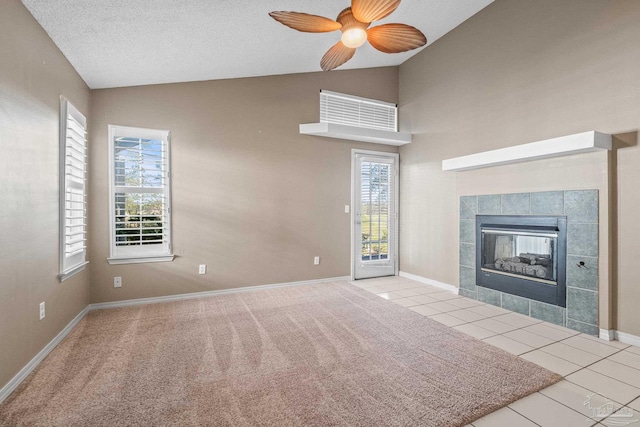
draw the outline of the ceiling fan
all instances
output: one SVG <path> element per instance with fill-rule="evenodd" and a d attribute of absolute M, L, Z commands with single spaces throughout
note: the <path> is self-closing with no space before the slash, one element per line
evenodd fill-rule
<path fill-rule="evenodd" d="M 297 12 L 281 11 L 275 11 L 268 14 L 275 20 L 293 29 L 304 32 L 330 32 L 340 30 L 342 34 L 341 40 L 327 51 L 321 61 L 321 68 L 325 71 L 331 70 L 345 63 L 353 57 L 357 48 L 361 46 L 367 41 L 376 49 L 385 53 L 400 53 L 426 45 L 427 39 L 420 30 L 408 25 L 395 23 L 381 25 L 369 28 L 371 23 L 384 18 L 397 9 L 401 0 L 351 0 L 351 6 L 343 10 L 335 20 L 320 16 Z"/>

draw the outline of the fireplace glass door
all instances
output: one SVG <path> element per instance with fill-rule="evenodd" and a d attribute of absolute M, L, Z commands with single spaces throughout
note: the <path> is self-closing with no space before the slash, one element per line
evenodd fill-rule
<path fill-rule="evenodd" d="M 514 295 L 566 308 L 566 222 L 566 217 L 560 216 L 476 215 L 476 285 Z"/>
<path fill-rule="evenodd" d="M 557 284 L 557 246 L 558 232 L 550 232 L 514 231 L 501 229 L 482 228 L 482 271 L 488 270 L 499 274 L 525 276 L 527 279 L 552 284 Z"/>

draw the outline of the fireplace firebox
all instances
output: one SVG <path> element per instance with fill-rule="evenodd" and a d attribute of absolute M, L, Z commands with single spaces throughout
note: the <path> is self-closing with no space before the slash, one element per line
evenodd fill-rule
<path fill-rule="evenodd" d="M 476 283 L 480 286 L 531 299 L 559 306 L 566 307 L 566 217 L 559 216 L 477 215 L 476 220 Z"/>

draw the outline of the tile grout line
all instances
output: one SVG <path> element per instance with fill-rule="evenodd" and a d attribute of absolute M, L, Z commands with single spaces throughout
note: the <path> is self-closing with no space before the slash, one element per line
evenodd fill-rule
<path fill-rule="evenodd" d="M 613 400 L 608 397 L 603 395 L 596 391 L 587 388 L 573 382 L 565 378 L 568 376 L 589 368 L 589 367 L 606 359 L 608 359 L 612 356 L 620 353 L 627 349 L 630 345 L 622 348 L 616 348 L 603 343 L 600 344 L 616 349 L 616 351 L 607 356 L 602 357 L 601 356 L 571 345 L 571 344 L 563 342 L 569 339 L 581 335 L 582 333 L 578 331 L 573 331 L 577 333 L 568 337 L 553 341 L 553 342 L 531 350 L 515 356 L 527 360 L 521 357 L 525 354 L 529 354 L 537 350 L 545 351 L 542 349 L 557 343 L 562 343 L 572 348 L 601 358 L 600 359 L 585 366 L 579 366 L 581 368 L 564 376 L 563 374 L 563 380 L 580 387 L 595 393 L 606 398 L 608 400 Z M 479 339 L 471 336 L 471 337 L 480 341 L 497 336 L 501 336 L 507 333 L 519 330 L 522 330 L 535 325 L 548 323 L 554 326 L 560 326 L 538 319 L 538 322 L 502 333 L 496 333 L 481 326 L 475 325 L 476 326 L 487 331 L 496 334 L 483 339 Z M 482 320 L 493 319 L 500 322 L 496 317 L 503 316 L 512 313 L 521 314 L 519 313 L 509 311 L 509 313 L 502 313 L 493 315 L 474 321 L 466 321 L 463 319 L 455 318 L 464 322 L 455 326 L 444 325 L 454 330 L 456 326 L 461 326 L 475 323 Z M 424 316 L 430 318 L 442 314 L 447 314 L 460 311 L 467 311 L 472 308 L 482 306 L 495 307 L 504 310 L 506 309 L 478 301 L 480 302 L 480 304 L 464 308 L 460 308 L 456 310 L 452 310 L 447 312 L 443 312 L 430 316 Z M 585 415 L 549 396 L 543 394 L 539 391 L 535 393 L 540 393 L 545 397 L 550 399 L 578 414 L 582 416 Z M 639 387 L 632 385 L 596 371 L 590 370 L 590 371 L 607 377 L 615 381 L 618 381 L 631 387 L 638 389 Z M 621 407 L 617 409 L 614 413 L 618 411 L 632 403 L 640 397 L 640 393 Z M 519 415 L 537 425 L 539 425 L 514 409 L 509 405 L 505 406 Z M 431 304 L 442 302 L 446 302 L 448 300 L 439 300 L 435 302 L 416 305 L 419 306 L 428 306 Z M 562 360 L 572 363 L 574 363 L 562 357 L 549 353 L 545 353 Z M 605 419 L 598 421 L 590 417 L 587 418 L 595 423 L 592 426 L 598 425 L 602 421 L 607 420 Z M 539 334 L 533 331 L 526 331 L 543 338 L 552 339 Z M 529 344 L 521 343 L 517 340 L 512 340 L 522 344 L 527 345 Z M 621 365 L 634 369 L 636 369 L 623 364 L 622 364 Z M 414 288 L 406 288 L 409 289 L 418 289 L 418 287 Z M 431 309 L 438 311 L 435 307 Z M 430 294 L 421 294 L 425 296 Z M 394 291 L 386 291 L 390 293 Z M 389 300 L 387 301 L 393 302 L 393 300 Z M 402 307 L 408 309 L 410 307 Z M 440 292 L 432 292 L 435 293 L 442 293 Z M 405 298 L 412 298 L 410 297 L 402 297 Z M 508 324 L 501 322 L 508 326 Z M 448 292 L 447 290 L 442 292 Z M 614 415 L 612 414 L 608 416 Z"/>
<path fill-rule="evenodd" d="M 463 322 L 455 326 L 462 326 L 462 325 L 475 323 L 484 320 L 489 319 L 493 319 L 502 323 L 508 326 L 511 326 L 495 318 L 513 313 L 514 314 L 523 314 L 514 312 L 486 303 L 482 303 L 477 305 L 464 308 L 460 308 L 456 310 L 452 310 L 447 312 L 440 312 L 436 314 L 429 316 L 424 316 L 430 318 L 442 314 L 447 314 L 455 312 L 462 311 L 470 310 L 476 307 L 483 306 L 493 307 L 504 310 L 509 311 L 508 313 L 502 313 L 488 316 L 482 319 L 479 319 L 475 321 L 467 321 L 463 319 L 457 318 Z M 488 332 L 492 332 L 496 334 L 492 336 L 503 335 L 515 331 L 525 329 L 532 326 L 540 324 L 546 324 L 553 325 L 551 327 L 555 326 L 560 327 L 567 329 L 566 327 L 554 324 L 540 319 L 532 318 L 538 321 L 534 323 L 529 325 L 516 328 L 506 332 L 502 333 L 498 333 L 485 328 Z M 552 345 L 556 343 L 565 341 L 571 338 L 578 336 L 583 333 L 578 331 L 570 330 L 576 333 L 575 334 L 565 338 L 559 340 L 555 340 L 551 343 L 533 349 L 522 354 L 530 353 L 536 350 L 540 350 L 544 348 Z M 615 348 L 617 351 L 608 356 L 603 357 L 603 358 L 582 368 L 585 368 L 616 354 L 628 348 L 629 344 L 625 347 L 620 349 L 610 346 L 609 347 Z M 409 309 L 413 307 L 422 306 L 429 306 L 429 305 L 448 301 L 446 300 L 439 300 L 434 302 L 430 303 L 419 304 L 415 306 L 407 307 L 402 307 Z M 592 355 L 600 357 L 599 355 L 590 352 L 571 345 L 567 343 L 563 343 L 575 349 L 583 351 Z M 533 331 L 526 331 L 543 338 L 549 339 L 554 340 Z M 566 361 L 572 362 L 568 360 L 550 353 L 546 353 Z M 443 291 L 441 292 L 432 292 L 435 293 L 443 293 L 449 291 Z M 437 309 L 432 308 L 432 310 L 441 311 Z M 603 345 L 608 345 L 604 343 L 599 343 Z M 453 326 L 444 325 L 453 328 Z M 475 325 L 481 328 L 483 326 Z M 379 296 L 375 292 L 374 295 Z M 393 300 L 389 300 L 387 301 L 393 302 Z M 405 298 L 412 298 L 410 297 L 402 297 Z M 428 296 L 430 294 L 423 294 Z M 411 289 L 417 289 L 416 287 Z M 392 290 L 387 292 L 393 292 Z M 528 345 L 524 343 L 520 344 Z"/>
<path fill-rule="evenodd" d="M 570 407 L 564 403 L 554 398 L 555 397 L 547 396 L 539 391 L 536 393 L 539 393 L 546 397 L 563 406 L 581 415 L 581 417 L 585 415 L 581 413 Z M 586 418 L 594 422 L 593 426 L 597 425 L 600 421 L 594 420 L 591 416 Z M 584 388 L 589 391 L 593 391 L 567 380 L 566 379 L 565 377 L 564 381 L 567 381 L 579 387 Z M 607 400 L 611 400 L 608 398 L 598 393 L 594 392 L 595 393 L 601 396 L 606 398 Z"/>
<path fill-rule="evenodd" d="M 583 370 L 592 365 L 599 362 L 604 359 L 598 361 L 586 366 L 579 369 L 567 375 L 567 376 L 563 376 L 563 381 L 566 381 L 576 386 L 584 389 L 603 397 L 609 401 L 616 401 L 609 397 L 597 391 L 588 388 L 582 385 L 576 383 L 566 378 L 569 375 L 571 375 Z M 560 401 L 551 396 L 539 392 L 536 392 L 542 394 L 546 397 L 574 411 L 579 413 L 581 415 L 585 415 L 577 411 Z M 640 394 L 635 397 L 629 402 L 625 404 L 622 404 L 622 407 L 626 407 L 640 396 Z M 604 421 L 607 417 L 602 420 L 598 421 L 593 419 L 592 417 L 587 417 L 594 422 L 596 426 L 600 421 Z M 617 381 L 615 378 L 611 378 Z M 617 400 L 616 403 L 620 403 Z M 594 370 L 590 372 L 595 372 Z M 616 410 L 614 413 L 618 411 Z M 613 353 L 616 354 L 618 353 Z M 636 388 L 638 387 L 633 387 Z"/>
<path fill-rule="evenodd" d="M 556 326 L 568 329 L 570 329 L 565 326 L 557 325 L 556 324 L 532 317 L 532 319 L 538 320 L 533 324 L 513 329 L 513 330 L 502 333 L 495 333 L 498 335 L 502 335 L 514 331 L 524 329 L 531 326 L 538 324 L 546 324 L 553 325 L 551 327 Z M 492 315 L 488 316 L 483 319 L 479 319 L 475 321 L 467 321 L 463 319 L 457 318 L 465 322 L 455 326 L 462 326 L 463 324 L 474 323 L 483 320 L 503 316 L 511 313 L 524 315 L 520 313 L 509 311 L 509 313 L 504 313 Z M 441 312 L 437 314 L 448 314 L 454 312 L 465 310 L 468 310 L 481 305 L 485 305 L 491 307 L 495 307 L 500 309 L 507 310 L 500 307 L 485 303 L 482 303 L 475 306 L 471 306 L 466 308 L 459 308 L 458 310 L 454 310 L 447 312 Z M 558 342 L 563 341 L 574 336 L 582 334 L 580 331 L 570 330 L 576 333 L 571 336 L 554 342 Z M 433 303 L 426 303 L 420 304 L 411 307 L 422 306 L 428 306 Z M 551 339 L 545 336 L 544 336 L 532 331 L 527 331 L 544 338 Z M 554 343 L 550 343 L 536 349 L 540 349 L 546 347 Z M 440 301 L 436 301 L 436 303 L 441 302 L 445 302 L 448 300 L 444 300 Z M 501 322 L 507 324 L 504 322 L 502 322 L 498 319 L 493 319 Z M 432 308 L 434 310 L 439 311 L 438 309 Z M 436 316 L 437 315 L 427 316 L 428 317 Z M 490 332 L 495 332 L 490 330 L 486 329 Z M 412 297 L 406 297 L 410 299 Z M 410 308 L 409 306 L 404 308 Z M 575 349 L 576 347 L 571 346 Z M 591 354 L 594 353 L 587 352 Z M 593 354 L 596 356 L 599 355 Z M 394 300 L 389 300 L 392 301 Z M 532 316 L 527 316 L 530 317 Z M 562 359 L 565 360 L 567 359 Z"/>
<path fill-rule="evenodd" d="M 529 421 L 537 426 L 542 427 L 543 427 L 542 425 L 537 423 L 526 416 L 520 413 L 513 408 L 512 409 L 510 405 L 507 405 L 506 408 L 507 408 L 515 413 Z M 538 393 L 540 392 L 535 392 L 531 394 Z M 516 402 L 512 402 L 512 404 L 514 403 Z M 528 397 L 527 395 L 525 398 Z"/>
<path fill-rule="evenodd" d="M 609 400 L 615 401 L 615 400 L 608 397 L 601 393 L 590 389 L 565 378 L 564 380 L 576 386 L 580 387 L 597 394 Z M 624 406 L 628 406 L 631 402 L 632 403 L 640 397 L 640 394 L 639 394 L 627 403 L 626 404 L 620 403 Z M 633 387 L 636 388 L 638 387 Z M 585 367 L 584 369 L 586 369 Z M 578 372 L 577 370 L 576 372 Z M 603 373 L 602 375 L 604 375 Z M 611 378 L 610 376 L 609 378 Z M 616 381 L 618 381 L 617 379 Z M 624 384 L 626 384 L 625 382 Z M 618 401 L 617 403 L 619 403 Z"/>
<path fill-rule="evenodd" d="M 538 391 L 527 396 L 512 403 L 512 404 L 535 394 L 540 394 L 544 397 L 554 401 L 555 402 L 568 409 L 580 415 L 580 416 L 584 416 L 585 415 L 581 413 L 561 402 L 556 400 L 551 397 L 541 393 Z M 542 427 L 540 424 L 536 423 L 532 420 L 531 420 L 524 415 L 519 412 L 515 409 L 510 406 L 511 404 L 507 406 L 507 407 L 523 417 L 537 425 Z M 595 422 L 590 426 L 592 427 L 598 423 L 599 422 L 594 420 L 590 417 L 586 417 L 589 419 Z"/>
<path fill-rule="evenodd" d="M 607 356 L 601 357 L 601 356 L 574 346 L 568 343 L 563 342 L 571 338 L 572 338 L 581 334 L 579 331 L 573 331 L 577 333 L 568 337 L 557 340 L 553 342 L 531 350 L 516 356 L 521 358 L 522 355 L 531 353 L 537 350 L 545 351 L 543 349 L 556 343 L 562 343 L 572 348 L 589 354 L 595 356 L 600 357 L 600 359 L 593 362 L 585 366 L 580 366 L 580 368 L 566 375 L 571 375 L 589 367 L 606 359 L 608 359 L 612 356 L 626 350 L 629 346 L 621 348 Z M 474 338 L 483 341 L 486 339 L 506 334 L 513 331 L 525 329 L 531 326 L 538 324 L 542 324 L 546 326 L 545 324 L 548 323 L 553 326 L 548 327 L 559 326 L 539 319 L 535 319 L 540 321 L 530 325 L 524 326 L 502 333 L 498 333 L 485 328 L 479 325 L 474 325 L 479 328 L 483 329 L 490 333 L 495 334 L 488 337 L 482 339 Z M 494 318 L 506 315 L 511 313 L 501 313 L 492 315 L 473 321 L 467 321 L 463 319 L 456 318 L 464 323 L 455 326 L 451 326 L 445 325 L 453 329 L 458 326 L 473 324 L 486 319 L 493 319 L 499 321 L 501 320 Z M 461 308 L 445 312 L 441 312 L 437 314 L 430 316 L 424 316 L 430 318 L 437 315 L 442 314 L 448 314 L 456 312 L 464 311 L 468 311 L 473 308 L 485 305 L 485 306 L 494 307 L 490 304 L 487 304 L 479 301 L 479 303 L 473 306 Z M 574 363 L 573 362 L 562 357 L 549 353 L 544 352 L 549 355 L 570 363 Z M 448 300 L 439 300 L 431 303 L 419 304 L 416 306 L 429 306 L 429 305 L 441 302 L 445 302 Z M 615 378 L 609 376 L 596 371 L 590 370 L 592 372 L 598 373 L 611 379 L 615 381 L 619 381 Z M 627 403 L 623 405 L 626 407 L 640 396 L 636 396 L 631 400 Z M 533 331 L 526 331 L 544 338 L 549 338 Z M 566 379 L 566 376 L 563 376 L 564 380 L 569 382 L 577 386 L 582 387 L 578 384 Z M 560 402 L 559 402 L 552 398 L 551 399 L 572 410 L 575 412 L 578 412 Z M 639 388 L 635 386 L 627 383 L 623 381 L 620 381 L 622 383 L 632 387 Z M 407 290 L 412 289 L 418 289 L 423 287 L 418 287 L 414 288 L 406 288 Z M 627 366 L 628 365 L 620 364 L 632 369 L 636 369 L 635 368 Z M 592 390 L 586 389 L 593 392 L 599 394 L 601 394 L 597 392 Z M 434 293 L 440 293 L 448 291 L 438 292 L 431 292 Z M 431 309 L 438 311 L 438 310 L 434 308 Z M 597 425 L 597 421 L 593 420 Z M 410 297 L 402 297 L 405 298 L 412 298 Z M 500 307 L 494 306 L 497 308 L 502 308 Z M 524 417 L 522 414 L 518 413 L 520 415 Z M 424 295 L 430 295 L 428 294 L 421 294 Z M 449 298 L 454 300 L 455 298 Z M 392 291 L 386 291 L 389 292 L 394 292 Z M 608 345 L 603 343 L 602 343 L 604 345 Z M 520 342 L 515 340 L 513 341 Z M 545 395 L 546 397 L 550 397 Z M 514 412 L 518 412 L 514 410 Z"/>
<path fill-rule="evenodd" d="M 537 350 L 545 351 L 542 349 L 557 343 L 562 343 L 571 347 L 578 350 L 583 351 L 590 354 L 594 356 L 600 357 L 600 355 L 592 353 L 574 346 L 568 343 L 563 342 L 574 337 L 579 336 L 581 332 L 572 330 L 575 334 L 565 338 L 559 340 L 555 340 L 551 343 L 541 346 L 517 355 L 519 357 L 523 356 L 522 355 L 531 353 Z M 483 341 L 485 339 L 493 337 L 500 335 L 504 335 L 513 331 L 522 330 L 535 325 L 549 323 L 550 325 L 559 326 L 539 319 L 535 319 L 540 321 L 530 325 L 519 327 L 503 333 L 500 333 L 490 330 L 479 325 L 474 325 L 489 332 L 495 334 L 488 337 L 479 340 Z M 473 324 L 483 320 L 489 319 L 493 319 L 500 322 L 500 320 L 494 318 L 506 315 L 512 313 L 519 314 L 521 313 L 512 312 L 508 313 L 504 313 L 493 315 L 480 319 L 473 321 L 469 321 L 455 317 L 463 322 L 457 325 L 453 326 L 445 325 L 453 329 L 458 326 L 461 326 L 469 324 Z M 452 310 L 448 312 L 442 312 L 429 316 L 424 316 L 430 318 L 443 314 L 449 314 L 455 312 L 462 311 L 466 311 L 473 308 L 481 305 L 485 305 L 491 307 L 502 308 L 483 303 L 478 305 L 465 308 L 461 308 L 457 310 Z M 625 350 L 629 345 L 616 351 L 608 356 L 605 356 L 598 360 L 583 367 L 573 372 L 574 373 L 593 365 L 616 354 Z M 412 307 L 423 306 L 429 306 L 429 305 L 441 302 L 445 302 L 448 300 L 442 300 L 431 303 L 421 304 Z M 568 362 L 573 363 L 573 362 L 562 357 L 558 356 L 551 353 L 546 353 L 555 357 Z M 554 340 L 533 331 L 526 331 L 543 338 L 549 339 Z M 521 344 L 528 345 L 528 344 L 519 342 L 518 340 L 512 339 Z M 616 379 L 605 374 L 601 374 L 615 380 Z M 432 308 L 434 310 L 439 311 L 438 309 Z M 409 309 L 411 307 L 403 307 Z M 388 300 L 392 302 L 394 300 Z M 633 387 L 635 386 L 628 384 Z M 603 343 L 602 343 L 604 345 L 608 345 Z M 503 322 L 502 323 L 507 324 Z"/>
<path fill-rule="evenodd" d="M 566 381 L 576 386 L 580 387 L 597 394 L 603 397 L 608 400 L 613 400 L 597 391 L 588 388 L 574 382 L 568 379 L 567 380 L 567 376 L 574 374 L 588 368 L 594 364 L 606 359 L 611 356 L 620 352 L 624 351 L 624 349 L 618 349 L 620 350 L 614 353 L 609 356 L 604 357 L 597 361 L 592 363 L 566 375 L 562 375 L 564 381 Z M 547 396 L 539 391 L 536 393 L 539 393 L 546 397 L 575 412 L 583 416 L 585 415 L 579 412 L 565 404 L 550 396 Z M 640 396 L 640 393 L 638 396 L 634 397 L 631 401 L 626 404 L 621 404 L 626 407 Z M 595 422 L 592 426 L 599 424 L 599 421 L 593 419 L 592 417 L 586 417 L 591 420 Z M 595 356 L 599 356 L 585 350 L 579 349 L 575 347 L 571 346 L 572 348 L 578 349 Z M 628 384 L 623 382 L 604 374 L 600 374 L 617 381 L 621 382 L 624 384 Z M 536 349 L 523 353 L 516 357 L 521 357 L 522 355 L 530 353 L 536 350 Z M 576 336 L 576 335 L 566 338 L 562 340 L 556 342 L 560 342 Z M 549 346 L 556 343 L 552 343 L 539 348 L 538 350 L 545 347 Z M 566 361 L 566 359 L 551 354 L 551 355 L 559 358 Z M 607 417 L 600 421 L 604 421 Z M 595 372 L 594 370 L 590 372 Z M 633 386 L 631 387 L 638 388 Z M 564 344 L 567 345 L 571 345 L 567 344 Z"/>
<path fill-rule="evenodd" d="M 475 321 L 467 321 L 463 319 L 456 318 L 464 322 L 455 326 L 461 326 L 465 324 L 474 323 L 482 320 L 491 319 L 502 316 L 510 314 L 518 314 L 523 315 L 520 313 L 514 312 L 495 306 L 491 304 L 481 302 L 481 303 L 476 305 L 465 308 L 460 308 L 456 310 L 452 310 L 448 312 L 442 312 L 436 308 L 432 308 L 432 310 L 440 311 L 438 312 L 440 313 L 429 316 L 424 317 L 429 317 L 436 316 L 442 314 L 447 314 L 459 311 L 470 310 L 476 307 L 485 306 L 490 307 L 494 307 L 502 310 L 509 311 L 506 313 L 502 313 L 486 316 L 482 319 L 479 319 Z M 499 333 L 486 329 L 490 332 L 493 332 L 497 335 L 504 335 L 502 334 L 522 329 L 538 324 L 545 323 L 549 323 L 555 326 L 559 326 L 561 325 L 556 325 L 537 318 L 531 318 L 537 321 L 527 326 L 518 327 L 509 331 L 503 333 Z M 403 307 L 409 309 L 413 307 L 422 306 L 428 306 L 436 303 L 445 302 L 448 300 L 440 300 L 435 302 L 419 304 L 409 307 Z M 511 326 L 506 323 L 502 322 L 498 319 L 493 319 L 508 326 Z M 530 332 L 541 337 L 547 338 L 543 336 L 534 332 Z M 573 336 L 580 334 L 580 332 L 578 331 L 574 331 L 577 333 Z M 392 302 L 395 300 L 387 300 Z M 405 297 L 410 299 L 412 297 Z M 424 294 L 427 296 L 430 294 Z"/>
<path fill-rule="evenodd" d="M 438 322 L 453 329 L 457 327 L 476 323 L 483 320 L 492 319 L 509 326 L 507 323 L 503 322 L 495 318 L 513 313 L 517 315 L 521 313 L 511 312 L 509 313 L 504 313 L 492 315 L 473 321 L 469 321 L 459 318 L 454 315 L 455 318 L 463 322 L 454 326 L 450 326 L 440 322 Z M 535 319 L 539 321 L 532 324 L 520 327 L 501 333 L 496 332 L 479 325 L 474 325 L 493 334 L 487 337 L 480 339 L 474 337 L 468 334 L 470 336 L 481 341 L 492 337 L 499 336 L 512 332 L 525 329 L 532 326 L 540 324 L 549 323 L 539 319 Z M 514 355 L 519 357 L 523 355 L 548 346 L 575 336 L 581 333 L 577 331 L 573 331 L 577 333 L 569 337 L 564 338 L 559 341 L 555 341 L 551 343 L 543 345 L 542 347 L 534 348 L 519 355 Z M 439 315 L 448 314 L 459 311 L 463 311 L 471 309 L 479 306 L 472 306 L 468 308 L 462 308 L 458 310 L 454 310 L 447 312 L 442 312 L 424 317 L 432 318 Z M 413 307 L 423 306 L 427 307 L 430 305 L 436 303 L 427 303 L 409 307 L 403 307 L 409 309 Z M 532 331 L 525 331 L 546 339 L 551 339 Z M 509 337 L 505 337 L 521 344 L 529 346 L 529 345 Z M 489 307 L 496 307 L 492 305 L 483 303 L 482 305 L 485 305 Z M 437 309 L 429 307 L 433 310 L 440 311 Z M 446 302 L 446 300 L 435 302 Z M 560 325 L 550 324 L 556 326 Z M 394 300 L 388 300 L 392 302 Z M 431 319 L 436 321 L 436 319 Z M 559 358 L 565 360 L 567 359 Z"/>
<path fill-rule="evenodd" d="M 574 382 L 566 378 L 571 375 L 586 369 L 589 367 L 625 350 L 625 347 L 608 356 L 603 357 L 599 360 L 598 360 L 564 376 L 563 374 L 563 380 L 568 382 L 576 386 L 580 387 L 597 394 L 609 400 L 616 401 L 595 390 L 590 389 Z M 630 386 L 637 389 L 639 388 L 635 386 L 616 379 L 605 374 L 596 371 L 590 370 L 590 371 L 607 377 L 613 380 Z M 640 393 L 627 403 L 620 403 L 625 407 L 626 407 L 640 397 Z M 574 410 L 573 409 L 561 402 L 549 396 L 543 395 L 568 408 Z M 570 344 L 565 344 L 571 347 L 599 357 L 599 355 L 596 355 L 585 350 L 580 349 L 576 347 L 570 346 Z M 599 423 L 599 421 L 594 420 L 590 417 L 588 418 L 591 419 L 596 423 L 594 425 Z M 567 361 L 567 360 L 558 356 L 552 355 L 561 359 Z M 569 337 L 567 338 L 557 342 L 560 342 L 573 337 Z M 524 353 L 523 354 L 529 353 L 536 350 L 532 350 L 532 351 Z M 599 420 L 603 422 L 606 418 Z M 550 344 L 543 347 L 546 347 L 553 344 Z"/>

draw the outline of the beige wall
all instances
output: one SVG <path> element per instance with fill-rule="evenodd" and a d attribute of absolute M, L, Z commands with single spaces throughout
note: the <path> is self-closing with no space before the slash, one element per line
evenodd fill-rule
<path fill-rule="evenodd" d="M 640 226 L 637 222 L 640 199 L 638 190 L 640 157 L 636 132 L 640 124 L 640 3 L 634 0 L 562 1 L 498 0 L 400 67 L 400 101 L 401 127 L 415 132 L 414 143 L 401 148 L 401 270 L 452 284 L 458 284 L 458 198 L 462 195 L 596 188 L 600 190 L 600 238 L 601 328 L 614 328 L 640 336 L 640 317 L 635 306 L 640 297 L 634 254 L 640 245 Z M 441 172 L 442 159 L 580 132 L 594 130 L 615 134 L 630 133 L 623 138 L 628 146 L 617 151 L 610 163 L 606 153 L 586 154 L 466 172 Z M 617 233 L 609 230 L 609 201 L 613 202 L 611 223 L 617 222 Z M 617 178 L 611 194 L 609 174 Z M 617 288 L 609 280 L 617 271 Z M 607 299 L 610 293 L 616 297 L 608 304 Z M 608 166 L 617 164 L 617 169 L 610 171 Z M 617 252 L 617 260 L 609 256 Z M 617 309 L 617 316 L 608 308 Z"/>
<path fill-rule="evenodd" d="M 0 206 L 0 228 L 1 232 L 0 261 L 0 389 L 73 319 L 89 302 L 89 273 L 85 271 L 62 283 L 58 283 L 58 187 L 59 115 L 60 95 L 64 95 L 83 113 L 88 114 L 89 89 L 19 0 L 1 0 L 0 5 L 0 135 L 1 164 L 0 190 L 3 200 Z M 39 321 L 38 306 L 43 300 L 46 304 L 46 319 Z"/>
<path fill-rule="evenodd" d="M 635 306 L 640 296 L 634 257 L 640 247 L 639 209 L 640 153 L 636 134 L 640 124 L 640 5 L 637 0 L 563 1 L 499 0 L 400 67 L 177 84 L 91 91 L 90 117 L 90 270 L 58 284 L 58 131 L 59 95 L 67 96 L 83 113 L 89 113 L 90 93 L 85 84 L 18 0 L 0 1 L 0 145 L 3 149 L 0 218 L 3 234 L 0 261 L 0 383 L 1 387 L 89 303 L 349 275 L 350 220 L 343 207 L 350 202 L 350 157 L 352 147 L 397 152 L 397 148 L 298 135 L 298 124 L 318 120 L 318 90 L 325 89 L 396 102 L 400 99 L 402 129 L 415 132 L 414 143 L 401 148 L 401 270 L 448 283 L 458 284 L 458 201 L 459 195 L 595 188 L 600 189 L 600 237 L 601 325 L 640 336 L 640 317 Z M 174 262 L 168 263 L 108 266 L 107 124 L 169 129 L 172 133 Z M 460 173 L 442 173 L 441 159 L 593 129 L 619 135 L 614 154 L 596 153 Z M 38 322 L 38 303 L 47 301 L 47 319 Z M 123 289 L 113 289 L 112 277 L 123 276 Z M 197 276 L 197 265 L 207 263 L 207 276 Z M 311 265 L 315 255 L 322 256 L 320 267 Z"/>
<path fill-rule="evenodd" d="M 352 147 L 398 152 L 394 147 L 299 135 L 299 123 L 317 122 L 319 118 L 319 89 L 325 89 L 394 102 L 398 99 L 398 68 L 388 68 L 174 84 L 92 91 L 91 140 L 91 202 L 92 302 L 101 302 L 350 275 L 350 215 L 344 213 L 344 205 L 350 204 L 350 160 Z M 173 262 L 131 265 L 109 265 L 107 127 L 114 124 L 171 130 L 173 182 L 173 241 L 176 258 Z M 113 289 L 113 276 L 123 276 L 123 288 Z M 207 275 L 199 276 L 197 271 L 200 263 L 208 265 Z M 313 266 L 313 256 L 321 256 L 320 266 Z"/>

